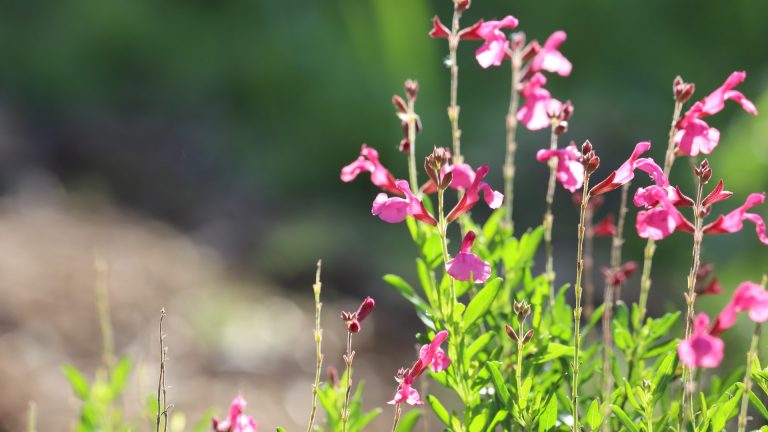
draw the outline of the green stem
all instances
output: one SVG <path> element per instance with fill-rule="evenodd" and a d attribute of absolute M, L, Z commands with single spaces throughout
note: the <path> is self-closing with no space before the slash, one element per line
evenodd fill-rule
<path fill-rule="evenodd" d="M 761 330 L 761 323 L 756 323 L 754 333 L 751 342 L 750 349 L 747 355 L 747 360 L 744 381 L 744 388 L 742 396 L 740 411 L 738 418 L 738 432 L 744 432 L 746 429 L 747 421 L 748 405 L 749 395 L 751 391 L 751 380 L 752 368 L 758 348 Z"/>
<path fill-rule="evenodd" d="M 346 369 L 346 374 L 347 378 L 346 383 L 345 396 L 342 411 L 342 432 L 347 432 L 349 420 L 349 401 L 351 392 L 352 378 L 352 332 L 348 331 L 347 340 L 347 347 L 345 359 Z"/>
<path fill-rule="evenodd" d="M 419 196 L 419 186 L 417 176 L 417 171 L 415 154 L 416 140 L 416 115 L 414 109 L 414 102 L 409 98 L 407 114 L 408 135 L 409 147 L 409 177 L 411 189 L 413 194 Z"/>
<path fill-rule="evenodd" d="M 395 406 L 395 414 L 392 428 L 392 432 L 396 432 L 398 423 L 399 423 L 400 418 L 401 414 L 401 406 L 398 402 Z"/>
<path fill-rule="evenodd" d="M 524 337 L 524 331 L 523 320 L 519 320 L 518 331 L 518 339 L 517 343 L 518 347 L 517 354 L 517 358 L 516 377 L 518 393 L 518 402 L 520 402 L 520 397 L 522 393 L 522 366 L 524 343 L 523 341 Z"/>
<path fill-rule="evenodd" d="M 573 432 L 580 432 L 578 400 L 579 378 L 580 358 L 579 360 L 581 338 L 580 333 L 581 305 L 582 289 L 581 285 L 583 270 L 583 247 L 585 232 L 585 215 L 589 197 L 589 180 L 590 174 L 585 166 L 585 171 L 582 198 L 580 209 L 580 219 L 578 230 L 577 269 L 575 287 L 574 328 L 574 346 L 573 369 L 572 399 L 573 413 Z"/>
<path fill-rule="evenodd" d="M 516 113 L 519 106 L 519 94 L 518 90 L 520 69 L 522 65 L 522 57 L 519 49 L 511 50 L 511 92 L 509 108 L 506 119 L 506 153 L 503 171 L 505 186 L 505 202 L 506 206 L 505 217 L 506 224 L 514 233 L 513 203 L 514 195 L 515 157 L 517 146 L 516 137 L 517 123 Z"/>
<path fill-rule="evenodd" d="M 554 305 L 555 293 L 555 275 L 553 261 L 552 232 L 553 222 L 554 216 L 552 211 L 556 182 L 557 160 L 553 157 L 548 163 L 550 172 L 546 200 L 546 207 L 543 221 L 546 259 L 545 266 L 545 274 L 549 284 L 549 299 L 550 307 Z M 551 127 L 550 144 L 550 150 L 557 150 L 557 134 L 555 133 L 556 123 L 554 119 Z"/>
<path fill-rule="evenodd" d="M 458 124 L 460 108 L 457 103 L 458 75 L 457 50 L 460 38 L 459 33 L 460 29 L 459 24 L 461 13 L 458 8 L 458 2 L 454 2 L 454 11 L 452 20 L 451 33 L 448 38 L 449 46 L 450 78 L 451 76 L 450 93 L 450 104 L 448 108 L 448 116 L 450 121 L 453 153 L 453 164 L 458 164 L 463 162 L 460 146 L 461 131 Z"/>
<path fill-rule="evenodd" d="M 316 371 L 315 380 L 312 389 L 312 399 L 311 410 L 307 428 L 307 432 L 311 432 L 313 428 L 317 407 L 317 396 L 319 388 L 323 356 L 321 348 L 322 340 L 322 330 L 320 324 L 322 305 L 320 301 L 321 285 L 320 277 L 321 271 L 321 261 L 318 261 L 317 265 L 316 280 L 313 288 L 315 300 L 315 326 L 314 335 L 316 346 Z"/>

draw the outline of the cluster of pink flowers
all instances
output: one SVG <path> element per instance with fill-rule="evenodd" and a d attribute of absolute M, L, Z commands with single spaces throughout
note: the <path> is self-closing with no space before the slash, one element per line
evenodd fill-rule
<path fill-rule="evenodd" d="M 257 423 L 252 417 L 248 416 L 244 413 L 247 403 L 241 396 L 238 396 L 232 401 L 227 418 L 220 421 L 214 416 L 212 420 L 213 432 L 257 432 L 258 428 Z"/>
<path fill-rule="evenodd" d="M 439 332 L 435 335 L 430 343 L 421 347 L 418 359 L 410 369 L 400 369 L 396 378 L 398 386 L 394 399 L 387 403 L 394 404 L 406 403 L 410 405 L 421 405 L 423 403 L 418 392 L 413 386 L 414 381 L 429 368 L 436 373 L 441 372 L 450 366 L 451 361 L 440 346 L 448 337 L 448 332 L 444 330 Z"/>
<path fill-rule="evenodd" d="M 701 312 L 696 318 L 693 327 L 693 331 L 690 337 L 680 342 L 678 346 L 678 356 L 683 363 L 692 368 L 714 368 L 720 364 L 724 355 L 724 343 L 718 336 L 726 330 L 733 326 L 739 313 L 746 312 L 753 322 L 762 323 L 768 320 L 768 293 L 761 285 L 748 281 L 739 285 L 730 301 L 717 317 L 714 324 L 710 326 L 709 316 Z"/>
<path fill-rule="evenodd" d="M 738 71 L 732 73 L 721 86 L 705 98 L 695 103 L 685 114 L 676 126 L 674 141 L 680 153 L 694 157 L 700 153 L 710 154 L 719 143 L 720 133 L 716 128 L 709 126 L 702 118 L 716 114 L 723 110 L 726 100 L 732 100 L 737 103 L 747 112 L 754 115 L 758 114 L 755 105 L 740 92 L 732 89 L 744 81 L 747 73 L 743 71 Z"/>

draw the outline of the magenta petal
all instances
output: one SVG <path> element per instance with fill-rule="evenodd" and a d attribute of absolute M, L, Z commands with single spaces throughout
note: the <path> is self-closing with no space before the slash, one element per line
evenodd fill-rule
<path fill-rule="evenodd" d="M 705 121 L 698 119 L 691 119 L 683 128 L 678 130 L 675 135 L 675 144 L 681 153 L 690 156 L 695 156 L 700 153 L 709 154 L 715 149 L 719 142 L 720 133 L 716 128 L 710 127 Z"/>
<path fill-rule="evenodd" d="M 433 372 L 438 373 L 445 370 L 450 366 L 451 362 L 450 358 L 446 354 L 442 349 L 438 348 L 433 357 L 433 360 L 430 367 Z"/>
<path fill-rule="evenodd" d="M 498 209 L 502 205 L 504 197 L 502 193 L 498 191 L 493 190 L 486 182 L 481 182 L 479 185 L 479 189 L 483 192 L 483 196 L 485 201 L 489 208 L 494 209 Z"/>
<path fill-rule="evenodd" d="M 759 215 L 752 213 L 745 213 L 743 217 L 744 220 L 748 220 L 755 224 L 756 232 L 759 240 L 764 244 L 768 245 L 768 235 L 766 232 L 766 225 L 763 219 Z"/>
<path fill-rule="evenodd" d="M 447 263 L 447 273 L 457 280 L 464 281 L 469 281 L 473 278 L 475 282 L 484 282 L 490 277 L 491 271 L 490 265 L 472 253 L 459 253 Z"/>
<path fill-rule="evenodd" d="M 372 206 L 372 215 L 377 216 L 382 220 L 389 223 L 398 223 L 404 221 L 408 214 L 409 205 L 408 201 L 402 198 L 396 197 L 389 198 L 386 194 L 380 192 L 375 199 Z"/>
<path fill-rule="evenodd" d="M 569 76 L 572 70 L 572 64 L 558 49 L 561 44 L 566 40 L 566 33 L 563 31 L 557 31 L 550 36 L 531 62 L 531 70 L 535 72 L 542 70 L 559 74 L 561 76 Z"/>
<path fill-rule="evenodd" d="M 451 188 L 459 190 L 464 190 L 470 187 L 474 180 L 475 176 L 475 172 L 471 167 L 471 166 L 465 163 L 460 163 L 462 164 L 450 165 L 444 169 L 444 174 L 451 172 L 452 176 L 450 186 Z"/>

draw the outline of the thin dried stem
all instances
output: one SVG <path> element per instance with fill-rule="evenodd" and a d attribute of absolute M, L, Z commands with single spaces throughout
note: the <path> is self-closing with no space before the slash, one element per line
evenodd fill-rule
<path fill-rule="evenodd" d="M 578 401 L 580 358 L 579 360 L 581 339 L 580 330 L 580 323 L 582 310 L 581 306 L 583 266 L 583 246 L 585 234 L 585 215 L 589 197 L 589 182 L 590 174 L 585 165 L 585 171 L 582 198 L 580 208 L 580 219 L 578 230 L 577 269 L 575 287 L 574 328 L 574 345 L 573 370 L 572 396 L 571 400 L 573 409 L 573 432 L 580 432 Z"/>
<path fill-rule="evenodd" d="M 114 344 L 114 334 L 111 319 L 108 291 L 108 276 L 109 270 L 107 262 L 100 256 L 96 255 L 94 259 L 94 267 L 97 274 L 95 292 L 96 290 L 96 303 L 102 342 L 102 358 L 105 365 L 110 368 L 115 364 Z"/>
<path fill-rule="evenodd" d="M 397 428 L 401 415 L 401 405 L 400 403 L 396 403 L 395 407 L 394 422 L 393 420 L 392 432 L 396 432 Z"/>
<path fill-rule="evenodd" d="M 511 92 L 509 108 L 506 118 L 506 153 L 503 174 L 505 185 L 505 206 L 506 204 L 505 219 L 506 224 L 514 233 L 513 203 L 514 199 L 515 156 L 517 147 L 516 134 L 518 122 L 516 116 L 519 105 L 519 79 L 522 62 L 522 54 L 520 49 L 513 49 L 511 52 Z"/>
<path fill-rule="evenodd" d="M 316 279 L 313 287 L 315 302 L 315 324 L 314 337 L 316 345 L 316 371 L 315 380 L 312 389 L 312 399 L 311 410 L 307 428 L 307 432 L 311 432 L 313 428 L 317 407 L 317 396 L 319 388 L 323 356 L 321 348 L 322 342 L 322 330 L 320 325 L 322 305 L 320 298 L 322 284 L 320 279 L 321 271 L 321 260 L 318 260 L 317 264 Z"/>
<path fill-rule="evenodd" d="M 585 216 L 585 242 L 584 249 L 585 249 L 584 264 L 585 305 L 584 310 L 586 320 L 590 319 L 594 310 L 594 295 L 595 287 L 593 271 L 594 264 L 593 251 L 593 242 L 594 238 L 593 221 L 594 212 L 592 208 L 587 208 Z"/>
<path fill-rule="evenodd" d="M 548 161 L 550 173 L 546 198 L 546 207 L 543 221 L 546 259 L 545 266 L 545 274 L 549 284 L 549 298 L 550 306 L 554 306 L 555 290 L 555 276 L 553 260 L 552 231 L 554 215 L 552 211 L 556 182 L 557 159 L 553 158 Z M 554 121 L 551 127 L 550 142 L 550 150 L 557 150 L 557 135 L 555 132 L 556 125 Z"/>
<path fill-rule="evenodd" d="M 416 162 L 415 150 L 416 144 L 416 116 L 414 107 L 415 103 L 412 98 L 407 98 L 409 99 L 407 107 L 407 124 L 408 130 L 409 152 L 408 161 L 409 177 L 411 189 L 413 194 L 418 196 L 420 192 L 418 181 L 418 172 Z"/>
<path fill-rule="evenodd" d="M 454 2 L 454 10 L 452 20 L 451 32 L 448 38 L 449 46 L 450 80 L 451 78 L 450 89 L 450 104 L 447 110 L 449 119 L 451 126 L 451 133 L 453 153 L 453 164 L 458 164 L 463 162 L 460 146 L 461 132 L 458 125 L 460 108 L 457 102 L 458 80 L 458 73 L 457 52 L 459 41 L 459 30 L 460 32 L 459 22 L 461 14 L 458 2 Z"/>
<path fill-rule="evenodd" d="M 157 395 L 156 432 L 160 432 L 161 417 L 163 420 L 163 431 L 167 431 L 169 407 L 167 403 L 167 388 L 165 382 L 165 378 L 167 355 L 167 348 L 164 343 L 165 336 L 163 324 L 166 313 L 165 308 L 162 308 L 160 313 L 159 328 L 160 367 Z"/>
<path fill-rule="evenodd" d="M 750 349 L 747 355 L 746 370 L 744 380 L 744 387 L 742 395 L 740 410 L 737 423 L 738 427 L 738 432 L 745 432 L 747 424 L 748 405 L 749 395 L 751 391 L 752 382 L 751 379 L 753 363 L 758 351 L 759 342 L 761 330 L 761 323 L 756 323 L 754 333 L 751 342 Z"/>
<path fill-rule="evenodd" d="M 37 428 L 36 427 L 36 421 L 37 415 L 36 404 L 34 401 L 30 401 L 28 405 L 27 420 L 27 425 L 26 432 L 36 432 Z"/>

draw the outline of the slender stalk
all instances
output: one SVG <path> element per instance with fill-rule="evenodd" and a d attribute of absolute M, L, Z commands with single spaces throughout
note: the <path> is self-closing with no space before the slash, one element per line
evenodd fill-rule
<path fill-rule="evenodd" d="M 167 348 L 164 344 L 165 336 L 163 326 L 163 322 L 167 312 L 162 307 L 159 324 L 159 337 L 160 359 L 160 371 L 158 383 L 157 398 L 156 432 L 160 432 L 161 417 L 163 420 L 163 431 L 167 430 L 168 419 L 167 390 L 165 382 L 165 374 L 167 355 Z"/>
<path fill-rule="evenodd" d="M 668 138 L 668 147 L 665 155 L 664 170 L 664 175 L 668 178 L 675 159 L 675 149 L 674 138 L 676 130 L 676 126 L 679 121 L 683 103 L 676 100 L 674 107 L 674 111 L 671 125 Z"/>
<path fill-rule="evenodd" d="M 319 388 L 323 356 L 321 348 L 322 342 L 322 330 L 320 324 L 322 305 L 320 298 L 322 284 L 320 279 L 321 271 L 321 262 L 319 259 L 317 263 L 316 279 L 313 288 L 315 300 L 315 324 L 314 337 L 316 345 L 316 371 L 315 380 L 312 389 L 312 399 L 311 410 L 307 428 L 307 432 L 311 432 L 313 428 L 317 407 L 317 396 Z"/>
<path fill-rule="evenodd" d="M 451 131 L 453 154 L 453 164 L 458 164 L 463 162 L 460 146 L 461 132 L 458 125 L 460 108 L 457 102 L 458 78 L 458 73 L 457 52 L 459 41 L 459 21 L 461 14 L 458 8 L 460 3 L 454 1 L 454 11 L 452 20 L 451 33 L 448 38 L 449 46 L 450 77 L 451 81 L 450 86 L 450 104 L 447 110 L 449 119 L 451 126 Z"/>
<path fill-rule="evenodd" d="M 518 317 L 519 322 L 518 326 L 517 355 L 516 380 L 517 384 L 518 396 L 518 402 L 520 402 L 519 398 L 522 393 L 522 366 L 524 343 L 524 327 L 523 325 L 524 321 Z"/>
<path fill-rule="evenodd" d="M 757 353 L 761 330 L 761 323 L 756 323 L 754 333 L 751 342 L 750 349 L 747 355 L 747 360 L 744 381 L 744 388 L 742 396 L 740 411 L 738 418 L 738 432 L 743 432 L 746 430 L 747 420 L 749 395 L 751 391 L 751 376 L 754 359 Z"/>
<path fill-rule="evenodd" d="M 401 405 L 402 404 L 398 403 L 395 406 L 395 414 L 392 428 L 392 432 L 396 432 L 397 428 L 401 415 Z"/>
<path fill-rule="evenodd" d="M 108 284 L 108 278 L 109 270 L 107 262 L 99 256 L 94 257 L 94 267 L 97 273 L 96 292 L 96 302 L 102 341 L 102 356 L 104 364 L 108 367 L 113 366 L 115 361 L 114 346 L 114 334 L 111 320 L 111 316 L 108 293 L 109 289 Z"/>
<path fill-rule="evenodd" d="M 352 362 L 353 358 L 352 343 L 352 332 L 348 331 L 346 354 L 344 358 L 346 366 L 346 383 L 345 396 L 342 411 L 342 432 L 346 432 L 348 428 L 349 416 L 349 401 L 351 392 L 352 378 Z"/>
<path fill-rule="evenodd" d="M 585 242 L 584 249 L 585 249 L 584 264 L 585 305 L 584 310 L 586 319 L 589 320 L 594 310 L 594 295 L 595 287 L 593 273 L 594 260 L 593 255 L 593 241 L 594 237 L 593 222 L 594 210 L 588 207 L 585 216 Z"/>
<path fill-rule="evenodd" d="M 585 168 L 585 174 L 580 212 L 580 220 L 578 229 L 577 270 L 576 277 L 575 290 L 574 325 L 574 346 L 573 369 L 572 399 L 573 413 L 573 432 L 580 432 L 578 401 L 579 378 L 580 358 L 579 360 L 581 338 L 580 331 L 580 322 L 582 310 L 581 305 L 582 289 L 581 285 L 583 273 L 583 247 L 585 232 L 585 215 L 589 197 L 589 184 L 590 172 Z"/>
<path fill-rule="evenodd" d="M 418 196 L 420 192 L 417 176 L 418 170 L 417 170 L 415 154 L 416 140 L 416 116 L 414 108 L 414 101 L 409 98 L 407 113 L 408 140 L 409 142 L 409 155 L 408 159 L 409 177 L 411 189 L 413 194 Z"/>
<path fill-rule="evenodd" d="M 614 295 L 619 298 L 621 284 L 615 284 L 609 280 L 605 280 L 604 305 L 602 320 L 603 346 L 603 369 L 602 390 L 604 418 L 608 419 L 610 415 L 610 398 L 614 384 L 612 369 L 613 347 L 613 341 L 611 327 L 614 303 Z M 622 188 L 621 199 L 618 215 L 617 228 L 612 238 L 610 261 L 612 273 L 618 271 L 621 265 L 622 257 L 623 233 L 627 210 L 627 202 L 630 183 L 626 183 Z M 610 421 L 605 420 L 602 427 L 603 432 L 610 432 Z"/>
<path fill-rule="evenodd" d="M 518 122 L 516 116 L 519 105 L 519 94 L 518 90 L 519 82 L 520 70 L 522 66 L 522 56 L 519 49 L 513 49 L 511 52 L 511 92 L 509 108 L 506 119 L 506 153 L 503 171 L 505 186 L 505 202 L 506 206 L 505 217 L 505 222 L 514 233 L 513 203 L 514 199 L 515 156 L 517 147 L 516 134 Z"/>
<path fill-rule="evenodd" d="M 36 413 L 36 404 L 34 401 L 30 401 L 28 406 L 27 421 L 27 425 L 26 432 L 37 432 L 36 421 L 37 416 Z"/>
<path fill-rule="evenodd" d="M 550 306 L 554 306 L 555 292 L 555 276 L 553 261 L 552 232 L 553 222 L 554 216 L 552 211 L 556 182 L 557 159 L 553 158 L 548 161 L 550 173 L 546 198 L 546 207 L 543 222 L 544 229 L 545 249 L 546 260 L 545 265 L 545 273 L 550 287 L 549 298 Z M 550 137 L 550 150 L 557 150 L 557 135 L 555 132 L 556 125 L 553 119 Z"/>
<path fill-rule="evenodd" d="M 704 181 L 699 180 L 696 197 L 696 201 L 693 208 L 694 214 L 694 224 L 695 228 L 693 236 L 693 247 L 690 272 L 687 281 L 687 291 L 686 300 L 687 306 L 685 334 L 684 339 L 690 338 L 694 316 L 694 309 L 696 297 L 695 289 L 696 281 L 700 263 L 700 255 L 701 245 L 703 238 L 703 220 L 701 206 L 703 191 Z M 683 364 L 682 378 L 683 386 L 682 390 L 681 413 L 681 431 L 685 428 L 686 421 L 685 412 L 686 405 L 690 403 L 691 415 L 690 421 L 694 422 L 693 403 L 693 390 L 694 384 L 691 371 L 687 365 Z"/>

